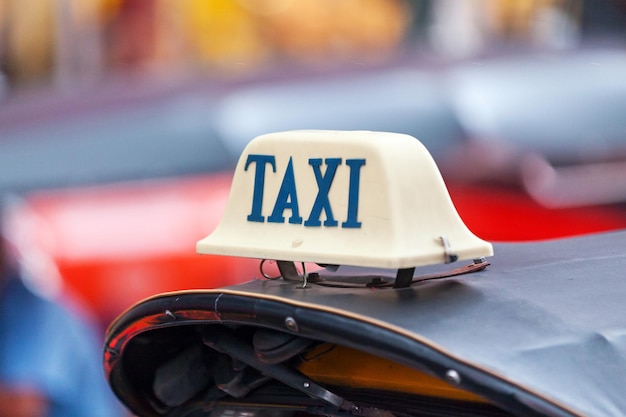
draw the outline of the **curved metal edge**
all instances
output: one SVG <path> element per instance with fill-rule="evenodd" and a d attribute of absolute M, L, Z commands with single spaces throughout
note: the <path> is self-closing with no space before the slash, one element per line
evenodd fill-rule
<path fill-rule="evenodd" d="M 519 416 L 582 417 L 581 413 L 492 371 L 458 357 L 419 335 L 368 317 L 321 305 L 304 303 L 269 295 L 221 289 L 223 290 L 184 291 L 155 296 L 136 305 L 116 320 L 107 331 L 104 350 L 104 366 L 105 374 L 114 392 L 134 412 L 144 415 L 151 415 L 149 406 L 137 400 L 138 393 L 127 384 L 120 361 L 127 343 L 140 334 L 171 326 L 233 324 L 271 328 L 322 341 L 344 345 L 418 369 L 482 397 L 499 407 Z M 295 332 L 286 325 L 286 317 L 297 321 L 299 329 Z"/>

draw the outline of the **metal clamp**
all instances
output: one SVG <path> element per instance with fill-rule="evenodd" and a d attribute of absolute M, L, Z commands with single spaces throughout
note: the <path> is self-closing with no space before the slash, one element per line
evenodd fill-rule
<path fill-rule="evenodd" d="M 451 250 L 451 247 L 448 240 L 446 236 L 440 236 L 440 239 L 444 248 L 445 264 L 456 262 L 458 259 L 458 255 Z"/>

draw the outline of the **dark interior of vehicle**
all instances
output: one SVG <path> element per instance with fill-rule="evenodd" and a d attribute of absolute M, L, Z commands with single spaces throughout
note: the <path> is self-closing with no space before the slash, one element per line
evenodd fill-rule
<path fill-rule="evenodd" d="M 329 385 L 315 381 L 303 372 L 303 363 L 323 357 L 339 347 L 322 341 L 311 340 L 275 330 L 245 326 L 207 325 L 162 328 L 133 338 L 127 346 L 123 363 L 125 386 L 114 384 L 132 407 L 147 415 L 175 417 L 226 416 L 306 416 L 311 415 L 340 416 L 357 415 L 377 417 L 410 416 L 509 416 L 510 414 L 482 400 L 466 400 L 429 394 L 402 393 L 382 386 L 375 388 L 359 386 L 359 381 L 352 381 L 348 375 L 339 375 L 348 385 Z M 382 376 L 392 380 L 394 375 Z M 464 397 L 457 393 L 450 396 Z"/>

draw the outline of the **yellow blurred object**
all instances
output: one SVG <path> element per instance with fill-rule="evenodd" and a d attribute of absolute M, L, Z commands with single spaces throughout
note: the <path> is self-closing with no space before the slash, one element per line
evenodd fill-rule
<path fill-rule="evenodd" d="M 55 29 L 54 24 L 54 10 L 55 2 L 51 0 L 5 0 L 3 4 L 4 14 L 4 25 L 3 30 L 6 35 L 4 57 L 8 75 L 12 82 L 20 84 L 49 77 L 53 68 L 54 60 Z"/>
<path fill-rule="evenodd" d="M 221 66 L 234 66 L 243 64 L 256 63 L 264 59 L 267 53 L 268 45 L 261 39 L 256 18 L 237 2 L 229 0 L 184 0 L 175 2 L 182 11 L 182 16 L 185 23 L 183 30 L 188 42 L 192 45 L 192 53 L 199 59 L 200 63 Z"/>
<path fill-rule="evenodd" d="M 547 10 L 558 10 L 575 21 L 579 21 L 583 0 L 490 0 L 492 22 L 495 30 L 498 35 L 505 38 L 522 39 L 529 40 L 536 26 L 538 21 Z"/>
<path fill-rule="evenodd" d="M 323 344 L 307 354 L 303 362 L 298 369 L 314 381 L 326 384 L 366 389 L 377 389 L 402 392 L 433 397 L 476 402 L 487 402 L 482 398 L 469 392 L 456 388 L 445 382 L 420 371 L 364 352 L 337 345 Z"/>
<path fill-rule="evenodd" d="M 280 53 L 299 60 L 312 61 L 352 58 L 356 56 L 369 58 L 387 54 L 394 49 L 403 39 L 410 22 L 409 14 L 402 2 L 391 0 L 292 0 L 280 12 L 264 16 L 263 22 L 270 41 Z"/>
<path fill-rule="evenodd" d="M 287 59 L 303 62 L 321 62 L 330 63 L 356 57 L 363 58 L 385 56 L 402 41 L 410 22 L 409 14 L 400 0 L 343 0 L 339 2 L 331 0 L 182 0 L 174 2 L 163 0 L 160 3 L 159 46 L 165 61 L 171 62 L 172 58 L 200 64 L 206 68 L 226 68 L 230 70 L 252 70 L 260 66 Z"/>
<path fill-rule="evenodd" d="M 356 59 L 363 61 L 387 57 L 402 42 L 410 24 L 411 15 L 403 0 L 91 0 L 68 0 L 61 2 L 50 0 L 0 0 L 3 38 L 0 47 L 11 82 L 19 84 L 42 80 L 72 83 L 82 80 L 93 80 L 106 72 L 160 70 L 169 71 L 187 67 L 197 67 L 231 73 L 247 72 L 288 60 L 299 62 L 330 64 Z"/>

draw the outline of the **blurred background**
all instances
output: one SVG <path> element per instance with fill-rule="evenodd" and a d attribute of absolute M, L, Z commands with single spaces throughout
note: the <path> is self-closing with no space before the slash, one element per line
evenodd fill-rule
<path fill-rule="evenodd" d="M 382 130 L 412 134 L 427 146 L 440 166 L 460 215 L 477 235 L 492 241 L 545 239 L 626 228 L 626 2 L 622 0 L 414 0 L 0 0 L 0 190 L 7 199 L 7 235 L 30 272 L 29 285 L 46 298 L 76 297 L 93 313 L 102 328 L 132 303 L 157 292 L 226 285 L 258 276 L 258 261 L 194 255 L 195 242 L 209 233 L 221 216 L 236 159 L 247 142 L 258 134 L 287 129 L 337 129 Z"/>
<path fill-rule="evenodd" d="M 471 0 L 460 5 L 450 0 L 346 0 L 341 2 L 304 0 L 184 0 L 180 1 L 162 0 L 3 0 L 0 4 L 0 49 L 7 90 L 12 91 L 35 86 L 75 87 L 96 83 L 129 71 L 151 77 L 157 74 L 170 76 L 191 71 L 213 77 L 250 75 L 283 65 L 306 67 L 335 67 L 352 63 L 363 65 L 385 62 L 404 54 L 445 58 L 462 58 L 514 48 L 559 51 L 577 48 L 589 42 L 622 42 L 624 27 L 624 2 L 620 0 L 602 0 L 595 2 L 580 0 Z"/>
<path fill-rule="evenodd" d="M 194 242 L 209 233 L 220 217 L 236 159 L 247 142 L 258 134 L 287 129 L 368 129 L 408 133 L 422 140 L 437 160 L 461 215 L 476 234 L 488 240 L 525 240 L 551 238 L 621 228 L 626 224 L 622 202 L 626 194 L 626 52 L 626 2 L 619 0 L 473 0 L 460 3 L 450 0 L 176 0 L 1 0 L 0 5 L 0 59 L 2 87 L 0 106 L 0 190 L 11 202 L 10 237 L 30 266 L 36 269 L 37 285 L 43 293 L 76 292 L 106 323 L 135 301 L 162 290 L 218 286 L 257 274 L 256 262 L 195 256 Z"/>
<path fill-rule="evenodd" d="M 626 0 L 196 0 L 0 0 L 0 183 L 5 241 L 20 267 L 22 284 L 40 299 L 71 309 L 79 320 L 88 320 L 99 336 L 114 318 L 138 301 L 153 294 L 180 289 L 213 288 L 259 277 L 259 260 L 195 255 L 195 242 L 211 232 L 222 215 L 235 162 L 246 143 L 259 134 L 291 129 L 379 130 L 411 134 L 423 142 L 438 163 L 458 212 L 474 234 L 491 241 L 522 241 L 559 238 L 626 228 Z M 2 325 L 34 334 L 44 318 L 15 312 L 39 311 L 24 303 L 5 308 L 0 325 L 0 416 L 16 416 L 15 392 L 6 395 L 6 374 L 14 362 L 6 347 L 12 339 L 26 364 L 31 347 L 47 344 L 23 342 Z M 53 393 L 61 386 L 95 386 L 69 374 L 78 340 L 66 336 L 66 326 L 53 322 L 42 334 L 54 334 L 70 356 L 46 360 L 58 367 L 49 381 Z M 69 391 L 64 400 L 83 398 L 92 405 L 87 415 L 95 416 L 95 402 L 85 394 Z M 101 343 L 92 354 L 99 367 Z M 9 414 L 3 414 L 3 398 L 8 399 Z M 48 357 L 48 350 L 32 357 Z"/>

